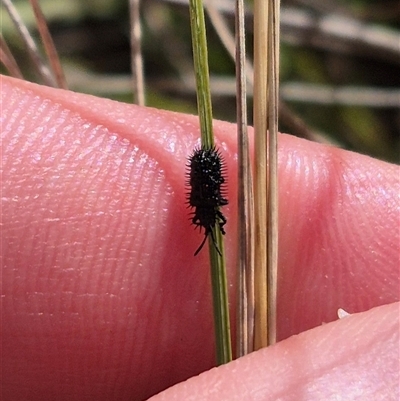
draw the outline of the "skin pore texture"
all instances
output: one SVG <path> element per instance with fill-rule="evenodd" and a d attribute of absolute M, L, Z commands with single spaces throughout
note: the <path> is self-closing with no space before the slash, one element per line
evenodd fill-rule
<path fill-rule="evenodd" d="M 66 91 L 53 89 L 1 76 L 2 226 L 1 230 L 2 290 L 2 401 L 39 400 L 143 400 L 155 395 L 154 400 L 399 400 L 399 167 L 375 159 L 282 134 L 279 138 L 280 228 L 278 316 L 278 344 L 218 368 L 214 367 L 213 327 L 207 246 L 194 258 L 193 254 L 204 236 L 191 227 L 185 201 L 185 163 L 199 141 L 198 117 L 129 105 Z M 231 124 L 215 121 L 216 142 L 227 164 L 229 205 L 222 210 L 227 218 L 225 242 L 228 267 L 232 322 L 235 318 L 236 190 L 236 127 Z M 354 315 L 338 321 L 338 307 Z"/>

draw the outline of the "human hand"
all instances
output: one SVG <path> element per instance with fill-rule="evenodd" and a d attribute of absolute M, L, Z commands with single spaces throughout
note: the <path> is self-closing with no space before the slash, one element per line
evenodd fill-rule
<path fill-rule="evenodd" d="M 186 159 L 198 141 L 197 117 L 127 105 L 1 77 L 2 158 L 2 283 L 3 291 L 2 336 L 3 400 L 140 400 L 214 366 L 213 326 L 207 251 L 202 251 L 195 259 L 192 255 L 202 238 L 189 223 L 185 200 L 184 174 Z M 280 139 L 280 225 L 278 337 L 282 339 L 309 329 L 316 328 L 175 386 L 154 399 L 249 400 L 326 400 L 330 399 L 397 400 L 399 395 L 399 304 L 399 228 L 399 168 L 361 155 L 283 135 Z M 236 241 L 236 214 L 235 126 L 217 121 L 214 130 L 228 166 L 228 193 L 226 249 L 230 282 L 234 284 Z M 321 323 L 335 320 L 338 307 L 354 313 L 389 304 L 321 327 Z M 230 299 L 235 304 L 232 284 Z"/>

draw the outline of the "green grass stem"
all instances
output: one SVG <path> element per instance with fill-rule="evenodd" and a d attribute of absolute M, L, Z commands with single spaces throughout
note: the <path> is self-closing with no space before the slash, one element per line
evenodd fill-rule
<path fill-rule="evenodd" d="M 200 121 L 201 139 L 202 146 L 206 148 L 212 148 L 214 145 L 214 139 L 212 123 L 212 108 L 210 88 L 209 75 L 206 34 L 203 5 L 201 0 L 190 0 L 189 3 L 195 75 L 196 76 L 197 102 L 198 112 Z M 213 243 L 209 241 L 213 303 L 215 331 L 216 339 L 216 353 L 218 365 L 226 363 L 232 360 L 229 310 L 226 271 L 225 264 L 225 257 L 219 255 L 215 248 Z M 224 256 L 223 237 L 217 224 L 213 229 L 213 234 L 216 241 L 216 245 Z"/>

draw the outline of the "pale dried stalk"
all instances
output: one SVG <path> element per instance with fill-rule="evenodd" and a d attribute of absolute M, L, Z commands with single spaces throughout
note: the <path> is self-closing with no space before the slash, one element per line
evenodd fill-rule
<path fill-rule="evenodd" d="M 48 28 L 45 16 L 44 16 L 39 4 L 38 0 L 29 0 L 35 15 L 37 27 L 41 36 L 42 42 L 44 46 L 48 59 L 58 87 L 63 89 L 67 89 L 67 84 L 61 63 L 51 35 Z"/>
<path fill-rule="evenodd" d="M 143 106 L 145 105 L 144 73 L 143 66 L 143 61 L 141 47 L 141 36 L 140 13 L 140 0 L 130 0 L 130 10 L 131 32 L 131 60 L 132 80 L 134 103 Z"/>
<path fill-rule="evenodd" d="M 302 137 L 323 143 L 331 143 L 319 133 L 307 126 L 307 124 L 298 116 L 294 113 L 284 101 L 280 100 L 279 107 L 279 119 L 285 124 L 290 127 L 294 135 Z M 231 32 L 228 27 L 225 19 L 222 14 L 223 11 L 219 8 L 219 4 L 214 4 L 210 2 L 207 2 L 206 9 L 211 22 L 225 48 L 234 61 L 235 59 L 235 41 Z M 252 96 L 253 84 L 253 75 L 254 77 L 253 65 L 250 60 L 246 59 L 245 65 L 247 81 L 250 87 L 248 94 Z M 223 96 L 229 95 L 233 93 L 233 89 L 225 91 L 218 92 L 218 83 L 212 84 L 213 92 Z M 179 86 L 173 82 L 172 87 L 176 89 Z M 186 84 L 185 89 L 187 90 L 190 84 Z M 165 79 L 162 84 L 165 85 Z M 296 99 L 297 101 L 301 101 L 301 99 Z"/>
<path fill-rule="evenodd" d="M 267 195 L 268 203 L 267 222 L 268 220 L 267 251 L 267 272 L 268 294 L 268 345 L 272 345 L 276 342 L 277 310 L 277 284 L 278 262 L 278 122 L 279 88 L 279 0 L 270 0 L 269 19 L 268 28 L 269 26 L 268 87 L 268 190 Z"/>
<path fill-rule="evenodd" d="M 225 48 L 234 61 L 235 59 L 235 41 L 232 34 L 227 25 L 222 13 L 215 4 L 208 1 L 206 5 L 206 10 L 209 16 L 210 20 L 220 39 Z M 253 87 L 253 67 L 252 62 L 245 58 L 245 72 L 248 83 Z M 243 10 L 243 19 L 245 13 Z"/>
<path fill-rule="evenodd" d="M 38 49 L 27 28 L 20 17 L 17 11 L 10 0 L 1 0 L 16 28 L 18 32 L 21 36 L 28 50 L 28 52 L 39 75 L 42 79 L 46 85 L 55 87 L 56 85 L 53 77 L 49 69 L 44 62 L 41 57 Z"/>
<path fill-rule="evenodd" d="M 263 0 L 255 0 L 254 5 L 254 124 L 255 146 L 255 175 L 254 179 L 255 209 L 255 318 L 254 349 L 256 350 L 266 346 L 268 341 L 267 314 L 267 252 L 266 248 L 267 242 L 267 201 L 266 197 L 267 189 L 267 80 L 266 72 L 267 70 L 268 38 L 267 24 L 268 18 L 268 3 Z"/>
<path fill-rule="evenodd" d="M 211 21 L 221 40 L 228 52 L 235 61 L 236 69 L 236 96 L 238 140 L 238 254 L 237 265 L 238 275 L 237 298 L 237 327 L 236 358 L 245 355 L 253 351 L 254 343 L 254 212 L 254 199 L 247 129 L 246 73 L 253 72 L 251 63 L 246 60 L 245 45 L 245 34 L 244 5 L 242 0 L 237 0 L 235 21 L 236 41 L 233 36 L 220 12 L 209 0 L 206 4 L 206 10 Z M 253 77 L 247 76 L 252 82 Z"/>
<path fill-rule="evenodd" d="M 237 299 L 238 303 L 237 328 L 237 347 L 236 358 L 245 355 L 253 351 L 254 339 L 254 249 L 253 244 L 254 238 L 253 231 L 254 225 L 253 208 L 254 204 L 247 127 L 246 70 L 245 32 L 244 19 L 244 0 L 237 0 L 235 21 L 236 33 L 236 69 L 237 91 L 236 101 L 237 109 L 238 149 L 238 206 L 239 212 L 238 235 L 238 290 Z"/>
<path fill-rule="evenodd" d="M 2 35 L 0 35 L 0 60 L 8 71 L 9 71 L 10 75 L 16 78 L 23 79 L 23 77 L 22 73 L 19 68 L 17 63 L 10 50 Z"/>

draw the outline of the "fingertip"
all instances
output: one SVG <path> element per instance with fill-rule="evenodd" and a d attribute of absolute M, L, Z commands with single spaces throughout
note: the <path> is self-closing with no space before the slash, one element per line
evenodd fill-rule
<path fill-rule="evenodd" d="M 184 197 L 185 162 L 198 140 L 198 117 L 138 107 L 39 86 L 2 77 L 3 118 L 9 116 L 7 132 L 10 146 L 4 178 L 5 198 L 9 202 L 3 229 L 8 229 L 7 264 L 13 267 L 6 288 L 12 304 L 4 315 L 14 325 L 8 333 L 11 345 L 8 350 L 19 363 L 13 365 L 21 382 L 33 384 L 39 396 L 50 390 L 41 379 L 44 371 L 52 379 L 53 395 L 62 387 L 73 394 L 88 381 L 103 384 L 94 390 L 97 397 L 133 394 L 142 397 L 211 366 L 213 358 L 212 327 L 207 255 L 205 251 L 194 258 L 193 253 L 202 237 L 189 225 Z M 398 214 L 398 169 L 388 164 L 348 152 L 283 135 L 280 139 L 280 226 L 279 331 L 282 338 L 335 319 L 338 307 L 354 312 L 398 299 Z M 231 284 L 236 273 L 236 129 L 230 123 L 214 122 L 219 147 L 227 163 L 230 205 L 225 209 L 228 217 L 226 241 Z M 87 322 L 83 341 L 79 324 L 69 324 L 84 316 Z M 66 379 L 58 376 L 55 367 L 68 373 Z M 28 324 L 30 329 L 28 342 L 24 330 Z M 59 330 L 60 318 L 66 329 Z M 114 369 L 107 370 L 111 359 Z M 144 362 L 137 365 L 138 355 Z M 162 345 L 156 338 L 162 334 Z M 45 343 L 50 336 L 54 342 Z"/>
<path fill-rule="evenodd" d="M 399 303 L 379 307 L 311 330 L 283 341 L 272 347 L 266 348 L 227 364 L 211 370 L 171 388 L 152 398 L 151 401 L 183 399 L 211 401 L 236 400 L 271 400 L 283 399 L 287 401 L 307 400 L 356 399 L 360 397 L 365 401 L 381 399 L 397 401 L 399 394 L 399 330 Z"/>

